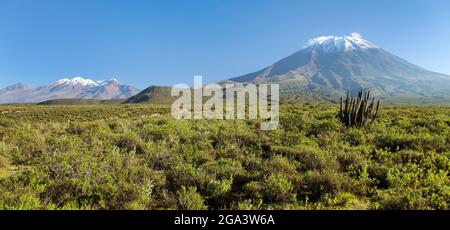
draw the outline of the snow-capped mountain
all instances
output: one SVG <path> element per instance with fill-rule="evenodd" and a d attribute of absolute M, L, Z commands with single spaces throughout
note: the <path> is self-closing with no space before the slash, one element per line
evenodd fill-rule
<path fill-rule="evenodd" d="M 61 79 L 47 85 L 36 87 L 38 88 L 31 88 L 21 83 L 11 86 L 9 86 L 2 90 L 0 90 L 0 103 L 35 103 L 53 99 L 77 98 L 80 99 L 109 99 L 128 98 L 140 92 L 137 88 L 129 85 L 123 85 L 115 79 L 100 81 L 94 81 L 90 79 L 85 79 L 81 77 L 77 77 L 70 79 Z"/>
<path fill-rule="evenodd" d="M 398 96 L 412 97 L 421 96 L 450 96 L 450 76 L 426 70 L 410 63 L 378 47 L 365 39 L 357 33 L 352 33 L 351 35 L 342 37 L 338 36 L 325 36 L 312 39 L 307 42 L 303 49 L 259 71 L 231 79 L 225 82 L 260 83 L 279 83 L 282 95 L 294 98 L 301 98 L 306 97 L 314 99 L 323 98 L 336 101 L 343 94 L 347 91 L 354 93 L 361 89 L 370 89 L 374 95 L 385 97 Z"/>

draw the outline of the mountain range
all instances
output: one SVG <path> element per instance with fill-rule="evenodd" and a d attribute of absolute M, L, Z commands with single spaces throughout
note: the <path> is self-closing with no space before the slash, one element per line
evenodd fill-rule
<path fill-rule="evenodd" d="M 413 103 L 419 97 L 422 102 L 437 101 L 450 101 L 450 76 L 438 73 L 424 69 L 388 52 L 366 40 L 359 34 L 353 33 L 347 36 L 324 36 L 310 39 L 302 49 L 283 59 L 258 71 L 219 82 L 220 84 L 231 83 L 252 83 L 256 84 L 269 83 L 278 83 L 280 87 L 280 100 L 285 101 L 316 101 L 337 102 L 348 90 L 351 94 L 355 94 L 361 89 L 371 90 L 372 95 L 383 98 L 393 99 L 400 98 Z M 171 87 L 167 86 L 151 86 L 142 91 L 130 85 L 122 85 L 115 79 L 104 81 L 95 81 L 78 77 L 71 79 L 62 79 L 48 85 L 32 88 L 22 83 L 16 84 L 0 90 L 0 103 L 33 103 L 59 99 L 94 99 L 98 100 L 125 99 L 125 103 L 170 103 L 175 99 L 170 96 Z M 63 103 L 67 100 L 60 100 L 52 103 Z"/>
<path fill-rule="evenodd" d="M 118 80 L 114 79 L 101 81 L 94 81 L 90 79 L 85 79 L 81 77 L 76 77 L 71 79 L 62 79 L 47 85 L 32 88 L 22 83 L 12 85 L 0 90 L 0 103 L 36 103 L 56 99 L 95 99 L 99 100 L 118 99 L 125 99 L 137 94 L 141 91 L 133 86 L 121 84 Z"/>

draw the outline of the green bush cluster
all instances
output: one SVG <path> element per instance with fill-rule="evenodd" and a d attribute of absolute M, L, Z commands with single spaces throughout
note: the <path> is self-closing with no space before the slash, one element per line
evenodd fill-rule
<path fill-rule="evenodd" d="M 242 209 L 246 210 L 269 209 L 449 209 L 450 197 L 450 107 L 384 107 L 373 124 L 366 129 L 346 128 L 336 116 L 340 106 L 323 104 L 282 104 L 279 129 L 271 131 L 260 131 L 258 120 L 173 120 L 170 114 L 170 107 L 155 105 L 38 106 L 34 105 L 16 105 L 0 106 L 0 123 L 0 209 Z"/>

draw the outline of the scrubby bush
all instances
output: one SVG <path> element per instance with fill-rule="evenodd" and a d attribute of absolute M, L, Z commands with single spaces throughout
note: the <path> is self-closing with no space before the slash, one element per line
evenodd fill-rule
<path fill-rule="evenodd" d="M 291 202 L 295 200 L 296 196 L 292 193 L 293 189 L 293 185 L 292 184 L 287 177 L 287 176 L 281 173 L 276 173 L 270 175 L 264 185 L 264 187 L 265 197 L 270 201 Z"/>
<path fill-rule="evenodd" d="M 68 129 L 67 127 L 67 132 L 70 134 L 79 135 L 86 131 L 86 128 L 82 123 L 78 122 L 71 122 L 69 125 Z"/>
<path fill-rule="evenodd" d="M 119 137 L 117 142 L 117 146 L 126 151 L 129 152 L 133 151 L 139 154 L 142 154 L 146 152 L 145 145 L 144 143 L 135 133 L 131 132 L 127 132 Z"/>
<path fill-rule="evenodd" d="M 261 182 L 255 181 L 251 181 L 243 186 L 243 189 L 245 193 L 245 196 L 252 199 L 258 198 L 262 198 L 262 193 L 264 190 L 263 183 Z"/>
<path fill-rule="evenodd" d="M 230 192 L 232 187 L 233 179 L 234 178 L 229 178 L 231 179 L 223 180 L 211 180 L 208 185 L 208 190 L 211 195 L 211 197 L 220 198 L 222 198 Z"/>
<path fill-rule="evenodd" d="M 323 204 L 325 208 L 338 209 L 359 210 L 364 210 L 369 208 L 369 205 L 367 201 L 360 200 L 358 197 L 350 193 L 344 192 L 340 193 L 339 192 L 336 196 L 332 197 L 325 196 L 323 199 Z"/>
<path fill-rule="evenodd" d="M 178 193 L 178 204 L 180 209 L 183 210 L 203 210 L 207 209 L 207 207 L 204 203 L 204 199 L 202 197 L 198 192 L 197 194 L 197 189 L 194 187 L 185 188 L 184 185 Z"/>
<path fill-rule="evenodd" d="M 326 195 L 330 195 L 333 196 L 338 193 L 342 191 L 351 191 L 351 184 L 350 179 L 343 174 L 336 172 L 327 170 L 323 172 L 313 171 L 308 171 L 305 176 L 303 184 L 299 185 L 302 187 L 299 190 L 300 195 L 309 197 L 311 200 L 316 201 Z"/>

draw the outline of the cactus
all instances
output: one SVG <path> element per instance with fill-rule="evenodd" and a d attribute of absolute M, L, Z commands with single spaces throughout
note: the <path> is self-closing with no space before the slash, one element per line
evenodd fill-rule
<path fill-rule="evenodd" d="M 370 91 L 364 92 L 360 90 L 357 97 L 351 97 L 348 91 L 346 96 L 345 102 L 341 96 L 339 117 L 342 122 L 348 127 L 352 127 L 363 128 L 369 126 L 377 117 L 380 106 L 380 101 L 378 100 L 375 105 L 375 98 L 370 99 Z"/>

